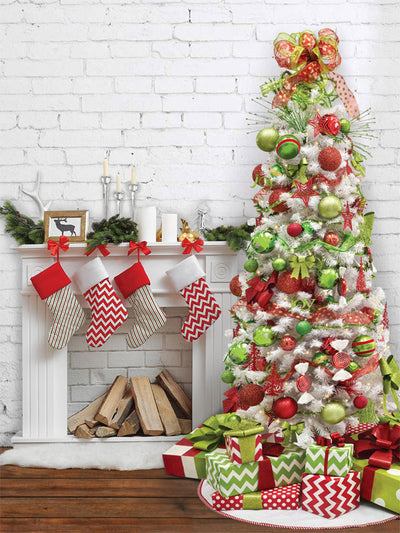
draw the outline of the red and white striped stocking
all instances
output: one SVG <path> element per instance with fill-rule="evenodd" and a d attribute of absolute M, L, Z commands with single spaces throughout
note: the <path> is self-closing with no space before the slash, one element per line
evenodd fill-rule
<path fill-rule="evenodd" d="M 74 276 L 74 280 L 91 308 L 92 314 L 92 319 L 86 334 L 86 339 L 88 344 L 93 347 L 99 347 L 103 345 L 117 328 L 127 319 L 128 313 L 112 286 L 107 272 L 100 258 L 95 258 L 77 271 Z"/>
<path fill-rule="evenodd" d="M 213 323 L 221 315 L 221 310 L 209 288 L 204 278 L 205 274 L 195 256 L 191 256 L 166 272 L 170 279 L 175 289 L 181 293 L 189 307 L 189 315 L 183 325 L 182 330 L 182 335 L 187 341 L 191 342 L 199 338 Z"/>

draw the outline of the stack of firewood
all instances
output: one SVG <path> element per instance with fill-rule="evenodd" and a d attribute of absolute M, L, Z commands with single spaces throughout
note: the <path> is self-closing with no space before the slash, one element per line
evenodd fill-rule
<path fill-rule="evenodd" d="M 79 438 L 89 439 L 95 437 L 123 437 L 135 435 L 139 432 L 145 435 L 173 435 L 186 434 L 191 431 L 191 423 L 192 406 L 191 401 L 167 370 L 163 370 L 156 378 L 158 384 L 152 384 L 148 377 L 131 377 L 129 381 L 125 376 L 117 376 L 109 390 L 80 411 L 71 416 L 68 420 L 68 432 Z"/>

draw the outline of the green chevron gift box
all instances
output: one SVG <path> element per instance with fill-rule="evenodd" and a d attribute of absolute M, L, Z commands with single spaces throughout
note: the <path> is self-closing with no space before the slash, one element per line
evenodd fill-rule
<path fill-rule="evenodd" d="M 242 464 L 232 463 L 226 451 L 218 449 L 206 455 L 206 466 L 207 480 L 211 486 L 225 498 L 236 495 L 265 490 L 301 482 L 305 461 L 305 450 L 294 446 L 286 449 L 278 457 L 265 456 L 263 460 Z"/>
<path fill-rule="evenodd" d="M 345 477 L 351 469 L 354 445 L 345 443 L 343 437 L 336 433 L 331 433 L 331 440 L 323 437 L 317 438 L 317 444 L 308 446 L 306 453 L 305 468 L 305 472 L 309 474 L 328 475 L 332 476 Z"/>

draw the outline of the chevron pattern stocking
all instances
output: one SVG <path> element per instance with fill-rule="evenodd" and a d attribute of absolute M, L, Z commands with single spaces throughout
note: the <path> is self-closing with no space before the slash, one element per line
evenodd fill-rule
<path fill-rule="evenodd" d="M 204 279 L 205 278 L 201 278 L 196 281 L 188 285 L 179 291 L 184 298 L 189 307 L 189 315 L 183 325 L 182 330 L 182 335 L 187 341 L 191 342 L 199 338 L 221 314 L 221 310 Z"/>

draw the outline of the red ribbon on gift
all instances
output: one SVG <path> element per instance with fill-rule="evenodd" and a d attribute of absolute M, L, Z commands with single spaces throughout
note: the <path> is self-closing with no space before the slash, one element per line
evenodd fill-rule
<path fill-rule="evenodd" d="M 128 257 L 133 251 L 137 250 L 138 256 L 138 262 L 140 262 L 140 252 L 144 253 L 144 255 L 147 255 L 151 253 L 151 251 L 147 246 L 147 241 L 138 242 L 130 241 L 129 244 Z"/>
<path fill-rule="evenodd" d="M 341 436 L 338 432 L 330 433 L 330 438 L 323 437 L 321 436 L 316 438 L 316 444 L 320 446 L 326 446 L 324 461 L 324 475 L 328 475 L 328 467 L 329 451 L 333 446 L 338 447 L 344 447 L 345 442 L 345 438 Z"/>
<path fill-rule="evenodd" d="M 281 444 L 277 443 L 267 442 L 262 442 L 262 448 L 263 456 L 272 456 L 277 457 L 281 455 L 284 449 L 284 448 Z"/>
<path fill-rule="evenodd" d="M 65 252 L 69 249 L 69 239 L 65 236 L 61 236 L 58 242 L 55 241 L 51 239 L 48 240 L 48 250 L 51 250 L 51 254 L 53 257 L 57 255 L 57 261 L 59 261 L 59 253 L 60 249 Z"/>
<path fill-rule="evenodd" d="M 389 469 L 393 462 L 400 462 L 400 425 L 396 424 L 391 428 L 389 423 L 378 424 L 378 425 L 371 429 L 359 434 L 359 438 L 354 445 L 354 454 L 357 458 L 364 459 L 368 459 L 368 465 L 385 469 Z"/>
<path fill-rule="evenodd" d="M 107 248 L 107 245 L 103 244 L 101 244 L 89 251 L 86 251 L 85 254 L 87 256 L 91 255 L 97 248 L 104 257 L 109 256 L 110 252 Z"/>
<path fill-rule="evenodd" d="M 189 238 L 186 238 L 182 241 L 181 246 L 185 248 L 182 254 L 186 255 L 191 253 L 193 249 L 197 254 L 203 250 L 204 241 L 200 238 L 193 242 L 188 239 Z"/>
<path fill-rule="evenodd" d="M 254 303 L 258 303 L 260 306 L 262 308 L 266 306 L 273 295 L 273 289 L 277 283 L 278 273 L 275 269 L 267 281 L 263 281 L 261 276 L 256 276 L 247 282 L 250 287 L 246 291 L 246 299 L 248 304 Z"/>

